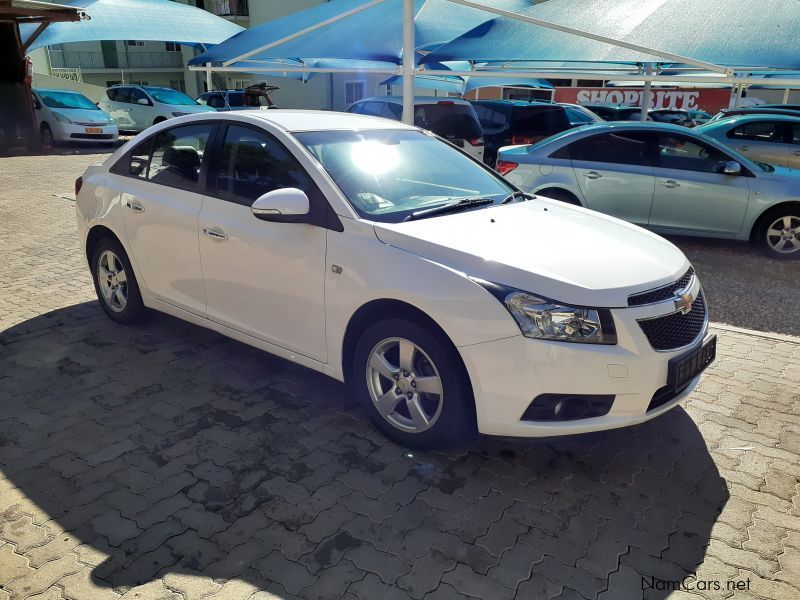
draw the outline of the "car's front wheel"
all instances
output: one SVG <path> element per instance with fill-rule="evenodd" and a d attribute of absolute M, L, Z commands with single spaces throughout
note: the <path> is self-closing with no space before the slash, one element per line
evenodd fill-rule
<path fill-rule="evenodd" d="M 762 219 L 756 233 L 756 239 L 768 256 L 779 259 L 800 259 L 800 206 L 789 206 L 784 208 L 779 207 L 767 213 Z"/>
<path fill-rule="evenodd" d="M 107 238 L 98 242 L 92 256 L 92 271 L 95 289 L 102 308 L 111 319 L 118 323 L 127 325 L 135 323 L 141 320 L 145 313 L 145 309 L 136 278 L 127 255 L 118 240 Z"/>
<path fill-rule="evenodd" d="M 437 334 L 433 334 L 413 321 L 391 319 L 375 323 L 363 333 L 356 347 L 353 365 L 352 381 L 360 403 L 375 426 L 389 438 L 399 444 L 410 448 L 423 449 L 443 446 L 474 430 L 474 403 L 463 365 L 454 348 Z"/>

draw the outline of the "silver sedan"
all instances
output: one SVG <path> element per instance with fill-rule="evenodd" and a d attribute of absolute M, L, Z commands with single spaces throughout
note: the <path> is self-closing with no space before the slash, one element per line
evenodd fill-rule
<path fill-rule="evenodd" d="M 679 126 L 653 123 L 607 123 L 576 128 L 551 137 L 534 145 L 504 147 L 498 153 L 497 170 L 522 190 L 593 209 L 648 228 L 659 233 L 735 239 L 758 243 L 771 258 L 800 259 L 800 172 L 751 160 L 711 138 Z"/>
<path fill-rule="evenodd" d="M 796 169 L 800 168 L 800 118 L 781 115 L 744 115 L 722 119 L 699 127 L 698 131 L 736 150 L 747 157 L 777 166 L 789 167 Z"/>

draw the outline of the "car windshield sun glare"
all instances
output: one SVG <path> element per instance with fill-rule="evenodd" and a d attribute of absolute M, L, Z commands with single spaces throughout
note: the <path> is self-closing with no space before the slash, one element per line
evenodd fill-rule
<path fill-rule="evenodd" d="M 352 162 L 361 172 L 379 175 L 393 171 L 399 166 L 401 159 L 397 144 L 378 140 L 363 140 L 352 144 L 351 156 Z"/>

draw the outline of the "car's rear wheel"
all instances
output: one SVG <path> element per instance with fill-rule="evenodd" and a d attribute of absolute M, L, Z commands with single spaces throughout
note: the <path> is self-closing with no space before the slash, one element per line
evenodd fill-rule
<path fill-rule="evenodd" d="M 360 403 L 375 426 L 390 439 L 403 446 L 418 449 L 440 447 L 469 433 L 474 422 L 472 396 L 461 361 L 452 346 L 414 322 L 400 319 L 392 319 L 375 323 L 363 333 L 356 347 L 353 365 L 352 381 Z"/>
<path fill-rule="evenodd" d="M 106 238 L 99 241 L 94 250 L 92 258 L 92 271 L 96 293 L 103 309 L 110 318 L 118 323 L 127 325 L 135 323 L 141 320 L 145 313 L 145 309 L 134 273 L 127 255 L 119 242 L 113 239 Z"/>
<path fill-rule="evenodd" d="M 790 206 L 786 207 L 779 207 L 767 213 L 761 220 L 756 233 L 756 240 L 768 256 L 778 259 L 800 259 L 800 206 Z"/>

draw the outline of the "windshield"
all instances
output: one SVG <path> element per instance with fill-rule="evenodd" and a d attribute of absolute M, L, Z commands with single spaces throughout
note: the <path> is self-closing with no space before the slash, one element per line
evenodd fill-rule
<path fill-rule="evenodd" d="M 51 91 L 37 91 L 43 103 L 50 108 L 67 109 L 100 110 L 97 106 L 84 96 L 78 93 L 71 92 Z"/>
<path fill-rule="evenodd" d="M 333 131 L 296 133 L 295 136 L 323 166 L 360 216 L 369 220 L 394 223 L 400 222 L 413 212 L 442 205 L 455 200 L 469 198 L 489 198 L 498 204 L 515 189 L 487 168 L 482 167 L 458 150 L 435 138 L 418 131 L 388 130 L 367 131 Z"/>
<path fill-rule="evenodd" d="M 198 103 L 185 94 L 176 90 L 168 88 L 160 88 L 146 87 L 145 90 L 158 102 L 170 105 L 197 105 Z"/>
<path fill-rule="evenodd" d="M 436 104 L 419 104 L 415 106 L 415 125 L 433 132 L 442 137 L 449 139 L 464 139 L 468 140 L 482 137 L 483 133 L 475 112 L 471 105 L 453 103 L 452 101 L 442 101 Z"/>

